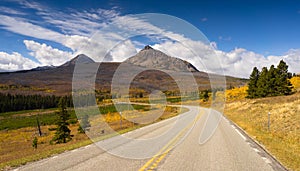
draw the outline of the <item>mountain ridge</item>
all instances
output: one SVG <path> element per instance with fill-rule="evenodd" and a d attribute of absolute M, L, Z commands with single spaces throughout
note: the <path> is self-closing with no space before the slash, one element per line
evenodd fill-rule
<path fill-rule="evenodd" d="M 138 53 L 138 55 L 149 54 L 144 56 L 146 56 L 150 58 L 151 54 L 155 54 L 156 60 L 161 59 L 157 65 L 150 63 L 145 71 L 145 66 L 136 65 L 139 63 L 123 61 L 125 62 L 105 62 L 97 63 L 85 55 L 82 54 L 77 56 L 64 64 L 57 67 L 42 67 L 36 70 L 28 70 L 0 73 L 0 85 L 21 85 L 21 87 L 34 87 L 31 91 L 21 90 L 0 89 L 0 93 L 25 94 L 49 94 L 64 95 L 72 93 L 72 83 L 74 68 L 76 63 L 80 63 L 84 64 L 88 67 L 98 68 L 97 74 L 95 80 L 95 89 L 109 91 L 111 90 L 112 81 L 118 68 L 120 65 L 125 66 L 125 71 L 120 73 L 119 77 L 128 80 L 132 80 L 130 87 L 136 89 L 142 89 L 149 92 L 156 90 L 166 91 L 168 90 L 177 91 L 178 89 L 176 82 L 185 79 L 187 75 L 192 74 L 196 81 L 200 90 L 206 90 L 211 88 L 208 73 L 196 70 L 191 72 L 187 72 L 189 63 L 183 60 L 168 56 L 163 61 L 161 58 L 167 54 L 165 54 L 156 50 L 149 46 L 145 46 L 145 48 Z M 227 77 L 227 86 L 240 86 L 245 84 L 245 80 L 232 77 Z M 135 78 L 129 78 L 133 70 L 139 73 Z M 175 81 L 168 73 L 176 73 L 177 77 Z M 179 64 L 174 66 L 170 65 L 163 66 L 163 64 L 176 63 L 174 60 Z M 39 91 L 39 88 L 50 90 L 49 92 Z M 187 81 L 187 87 L 190 86 L 189 81 Z M 83 85 L 86 82 L 82 82 Z"/>

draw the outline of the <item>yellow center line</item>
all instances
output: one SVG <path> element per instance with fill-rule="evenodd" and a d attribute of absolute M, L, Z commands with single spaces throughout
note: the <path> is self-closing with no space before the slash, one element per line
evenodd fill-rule
<path fill-rule="evenodd" d="M 155 155 L 143 166 L 138 170 L 140 171 L 151 170 L 155 170 L 158 165 L 166 156 L 171 150 L 173 146 L 176 142 L 176 141 L 180 139 L 180 138 L 186 130 L 187 130 L 200 119 L 200 114 L 198 114 L 196 118 L 189 124 L 183 129 L 172 139 Z"/>

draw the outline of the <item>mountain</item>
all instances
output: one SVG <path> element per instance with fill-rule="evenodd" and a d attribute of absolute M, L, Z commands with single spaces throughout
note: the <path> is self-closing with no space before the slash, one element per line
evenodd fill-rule
<path fill-rule="evenodd" d="M 110 92 L 113 78 L 119 78 L 120 82 L 117 84 L 123 84 L 122 80 L 132 80 L 130 84 L 130 88 L 137 89 L 142 89 L 147 92 L 151 92 L 154 90 L 159 90 L 163 91 L 170 90 L 179 90 L 176 82 L 184 80 L 187 76 L 192 74 L 194 77 L 200 90 L 211 89 L 208 73 L 199 71 L 193 66 L 187 62 L 167 55 L 159 51 L 153 49 L 149 46 L 147 46 L 136 55 L 121 63 L 119 62 L 109 62 L 97 63 L 85 55 L 79 55 L 69 61 L 58 67 L 41 67 L 40 69 L 12 72 L 0 73 L 0 85 L 7 85 L 7 87 L 15 87 L 20 84 L 19 89 L 13 88 L 0 88 L 0 93 L 23 94 L 49 94 L 62 95 L 71 94 L 72 88 L 72 80 L 75 63 L 81 63 L 87 65 L 87 68 L 93 68 L 98 69 L 95 81 L 95 89 L 100 90 Z M 229 87 L 237 87 L 245 84 L 246 80 L 232 77 L 226 77 L 227 85 Z M 121 64 L 126 69 L 121 72 L 117 72 Z M 176 74 L 178 80 L 174 80 L 169 74 Z M 134 77 L 136 78 L 130 78 L 131 73 L 140 73 Z M 187 88 L 191 85 L 189 81 L 185 81 Z M 153 58 L 154 62 L 153 63 L 147 58 Z M 155 70 L 155 68 L 163 69 L 164 71 Z M 147 62 L 143 63 L 143 60 L 137 58 L 145 59 Z M 87 83 L 83 80 L 82 84 Z M 190 70 L 194 72 L 185 72 Z"/>
<path fill-rule="evenodd" d="M 140 52 L 126 60 L 123 62 L 143 67 L 150 68 L 168 70 L 186 72 L 198 72 L 197 68 L 190 63 L 184 60 L 166 55 L 166 54 L 158 50 L 153 49 L 151 46 L 147 45 Z"/>
<path fill-rule="evenodd" d="M 41 66 L 31 69 L 31 71 L 39 71 L 51 69 L 52 69 L 56 67 L 52 65 L 50 66 Z"/>
<path fill-rule="evenodd" d="M 79 54 L 81 55 L 78 55 L 69 61 L 61 65 L 60 67 L 73 66 L 77 63 L 84 64 L 96 63 L 95 62 L 95 61 L 89 57 L 83 54 Z"/>
<path fill-rule="evenodd" d="M 0 68 L 0 72 L 9 72 L 7 70 L 1 69 Z"/>

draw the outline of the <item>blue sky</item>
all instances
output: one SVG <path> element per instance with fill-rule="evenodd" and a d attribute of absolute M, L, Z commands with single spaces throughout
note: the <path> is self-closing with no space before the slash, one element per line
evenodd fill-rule
<path fill-rule="evenodd" d="M 164 13 L 176 16 L 185 20 L 191 23 L 197 27 L 207 36 L 209 40 L 217 42 L 221 50 L 229 51 L 236 47 L 240 47 L 248 49 L 258 53 L 270 53 L 274 55 L 280 55 L 292 48 L 300 48 L 300 43 L 299 39 L 300 35 L 300 1 L 257 1 L 253 0 L 225 1 L 213 1 L 172 1 L 172 4 L 167 1 L 146 1 L 141 4 L 140 1 L 132 2 L 115 3 L 115 5 L 123 7 L 121 11 L 125 13 L 134 13 L 153 12 Z"/>
<path fill-rule="evenodd" d="M 254 66 L 260 67 L 278 63 L 280 59 L 285 59 L 291 67 L 292 72 L 298 72 L 300 60 L 298 56 L 300 55 L 300 2 L 294 1 L 178 1 L 119 1 L 111 0 L 105 1 L 89 0 L 85 1 L 75 0 L 47 0 L 42 2 L 25 0 L 5 0 L 0 2 L 0 35 L 0 70 L 16 70 L 33 68 L 39 65 L 58 65 L 68 60 L 81 51 L 78 44 L 89 41 L 94 32 L 106 27 L 108 23 L 117 21 L 122 24 L 127 22 L 121 21 L 129 14 L 152 13 L 161 13 L 171 15 L 182 19 L 190 23 L 202 31 L 209 41 L 213 42 L 214 50 L 223 65 L 225 74 L 243 77 L 247 77 Z M 132 48 L 125 56 L 133 54 L 141 48 L 135 39 L 124 43 Z M 156 42 L 151 45 L 162 51 L 168 49 L 171 53 L 179 54 L 171 47 L 167 47 L 170 43 L 160 43 Z M 125 58 L 111 56 L 111 61 L 119 61 Z M 119 57 L 124 51 L 116 53 Z M 208 71 L 212 71 L 213 69 L 208 67 Z"/>

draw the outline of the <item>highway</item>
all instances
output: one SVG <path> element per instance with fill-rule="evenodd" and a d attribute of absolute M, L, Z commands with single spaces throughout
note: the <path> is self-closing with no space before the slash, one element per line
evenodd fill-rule
<path fill-rule="evenodd" d="M 136 170 L 169 170 L 171 171 L 176 170 L 180 171 L 185 170 L 209 170 L 214 171 L 223 170 L 251 170 L 256 171 L 287 170 L 282 166 L 262 148 L 252 140 L 242 131 L 227 119 L 222 116 L 218 127 L 210 139 L 204 144 L 199 143 L 199 136 L 209 114 L 207 109 L 189 106 L 183 106 L 191 110 L 181 115 L 183 117 L 176 117 L 159 122 L 127 133 L 123 136 L 141 140 L 154 138 L 154 142 L 144 143 L 144 146 L 139 146 L 139 141 L 130 140 L 122 138 L 118 136 L 92 144 L 45 159 L 35 162 L 30 163 L 15 169 L 21 171 L 57 171 L 66 170 L 70 171 L 95 170 L 105 171 Z M 160 144 L 155 138 L 162 135 L 172 129 L 172 136 L 164 136 Z M 180 120 L 185 120 L 190 122 L 187 124 L 175 124 Z M 105 151 L 97 146 L 105 147 Z M 150 143 L 159 144 L 155 146 Z"/>

